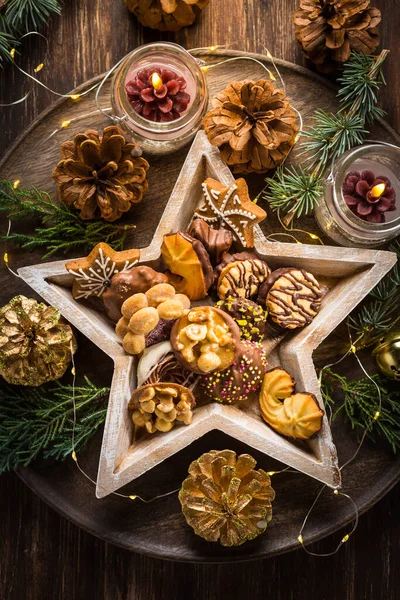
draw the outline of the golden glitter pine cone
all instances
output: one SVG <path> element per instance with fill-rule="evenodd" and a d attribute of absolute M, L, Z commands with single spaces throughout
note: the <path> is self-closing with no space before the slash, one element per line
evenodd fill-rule
<path fill-rule="evenodd" d="M 71 327 L 61 316 L 58 310 L 52 307 L 20 295 L 15 297 L 0 309 L 0 373 L 8 383 L 19 385 L 38 386 L 52 380 L 59 379 L 65 372 L 71 360 L 71 349 L 74 354 L 77 347 L 75 338 Z"/>
<path fill-rule="evenodd" d="M 352 51 L 372 54 L 378 46 L 380 41 L 378 27 L 381 20 L 381 14 L 379 9 L 370 6 L 370 0 L 301 0 L 300 5 L 294 15 L 294 20 L 296 37 L 306 55 L 317 67 L 318 71 L 327 72 L 335 70 L 348 60 Z"/>
<path fill-rule="evenodd" d="M 296 120 L 296 113 L 291 107 L 285 93 L 274 87 L 270 81 L 266 80 L 252 81 L 231 82 L 225 90 L 217 94 L 213 101 L 213 109 L 204 117 L 203 126 L 211 144 L 220 148 L 222 158 L 232 169 L 234 173 L 264 172 L 278 166 L 288 154 L 295 142 L 299 130 Z"/>
<path fill-rule="evenodd" d="M 133 12 L 139 21 L 143 26 L 148 27 L 162 31 L 178 31 L 183 27 L 192 25 L 200 11 L 208 5 L 210 0 L 125 0 L 128 9 Z"/>
<path fill-rule="evenodd" d="M 102 138 L 97 131 L 91 130 L 76 135 L 73 141 L 67 141 L 61 144 L 60 150 L 63 157 L 51 174 L 58 185 L 59 197 L 66 204 L 79 210 L 81 219 L 97 219 L 102 218 L 106 221 L 112 222 L 118 219 L 136 203 L 141 201 L 144 193 L 148 189 L 147 172 L 149 165 L 145 159 L 132 155 L 137 149 L 136 143 L 128 143 L 119 128 L 115 126 L 111 126 L 104 129 Z"/>
<path fill-rule="evenodd" d="M 230 450 L 217 451 L 212 450 L 191 463 L 188 477 L 184 480 L 179 495 L 183 513 L 188 524 L 193 528 L 195 533 L 208 541 L 219 542 L 224 546 L 236 546 L 254 538 L 264 532 L 272 517 L 271 503 L 275 497 L 275 493 L 270 484 L 270 477 L 262 470 L 255 471 L 256 461 L 248 453 L 236 457 L 236 453 Z"/>

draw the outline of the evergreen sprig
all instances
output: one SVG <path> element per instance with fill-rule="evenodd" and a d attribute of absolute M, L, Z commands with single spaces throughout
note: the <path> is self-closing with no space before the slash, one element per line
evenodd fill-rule
<path fill-rule="evenodd" d="M 360 53 L 352 52 L 349 60 L 345 63 L 342 76 L 338 80 L 341 86 L 338 93 L 340 104 L 340 111 L 335 115 L 318 108 L 314 114 L 314 124 L 302 133 L 307 138 L 302 144 L 304 154 L 309 154 L 310 167 L 316 169 L 321 175 L 328 165 L 328 161 L 333 161 L 350 148 L 363 143 L 365 136 L 368 132 L 365 128 L 366 123 L 371 123 L 379 116 L 384 114 L 382 110 L 376 107 L 378 89 L 385 81 L 383 75 L 382 66 L 390 51 L 384 50 L 376 57 Z"/>
<path fill-rule="evenodd" d="M 273 178 L 266 178 L 267 190 L 263 195 L 264 199 L 268 201 L 270 206 L 273 211 L 283 210 L 284 214 L 291 215 L 296 218 L 310 214 L 317 203 L 323 192 L 323 183 L 321 179 L 317 177 L 312 173 L 308 173 L 301 167 L 288 167 L 287 169 L 279 168 Z"/>
<path fill-rule="evenodd" d="M 40 222 L 40 226 L 36 227 L 33 233 L 27 234 L 14 232 L 2 237 L 4 241 L 18 244 L 25 250 L 43 249 L 45 251 L 42 257 L 44 259 L 58 252 L 65 253 L 79 249 L 91 250 L 98 242 L 106 242 L 116 250 L 123 250 L 128 232 L 135 227 L 131 225 L 121 226 L 99 220 L 88 222 L 81 220 L 78 214 L 63 203 L 55 204 L 47 193 L 32 187 L 28 189 L 14 188 L 11 182 L 0 179 L 0 213 L 12 220 L 35 219 Z"/>
<path fill-rule="evenodd" d="M 393 268 L 378 284 L 368 295 L 363 304 L 352 313 L 348 320 L 349 325 L 358 340 L 356 346 L 362 348 L 376 343 L 380 337 L 392 329 L 396 323 L 400 321 L 400 275 L 398 263 Z M 400 259 L 400 240 L 397 240 L 389 246 L 389 250 L 396 253 L 398 257 L 398 262 Z"/>
<path fill-rule="evenodd" d="M 47 22 L 52 13 L 61 14 L 61 6 L 59 0 L 8 0 L 6 7 L 5 16 L 6 21 L 9 27 L 16 32 L 20 33 L 29 31 L 32 28 L 36 30 L 39 26 Z"/>
<path fill-rule="evenodd" d="M 333 407 L 333 420 L 342 412 L 353 429 L 360 434 L 367 430 L 367 436 L 374 441 L 379 437 L 384 437 L 391 446 L 395 454 L 400 448 L 400 389 L 390 389 L 389 380 L 379 375 L 372 375 L 371 379 L 365 377 L 359 380 L 350 381 L 345 377 L 326 368 L 323 372 L 321 391 L 325 402 Z M 379 405 L 379 394 L 376 386 L 378 386 L 382 397 L 382 406 Z M 340 401 L 336 401 L 336 395 L 339 391 Z M 378 410 L 380 415 L 374 419 Z"/>
<path fill-rule="evenodd" d="M 55 382 L 39 388 L 18 388 L 8 385 L 0 388 L 0 473 L 23 466 L 27 466 L 40 455 L 46 458 L 63 459 L 72 453 L 73 407 L 73 386 Z M 109 392 L 109 388 L 96 386 L 85 376 L 85 385 L 75 387 L 75 400 L 77 420 L 75 431 L 75 450 L 82 450 L 100 426 L 104 423 L 106 415 L 105 397 Z"/>

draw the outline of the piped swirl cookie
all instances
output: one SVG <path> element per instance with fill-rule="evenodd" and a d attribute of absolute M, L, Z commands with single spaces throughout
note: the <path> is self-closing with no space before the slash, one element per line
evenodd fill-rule
<path fill-rule="evenodd" d="M 229 297 L 252 298 L 258 294 L 260 286 L 267 278 L 271 271 L 266 262 L 262 260 L 255 254 L 246 252 L 225 255 L 224 259 L 216 269 L 216 274 L 218 278 L 216 286 L 218 297 L 222 300 Z"/>
<path fill-rule="evenodd" d="M 258 295 L 257 302 L 267 308 L 270 318 L 282 328 L 290 329 L 294 329 L 305 326 L 311 322 L 317 314 L 321 305 L 322 293 L 318 282 L 313 275 L 303 269 L 293 268 L 282 268 L 276 270 L 271 273 L 261 287 Z"/>

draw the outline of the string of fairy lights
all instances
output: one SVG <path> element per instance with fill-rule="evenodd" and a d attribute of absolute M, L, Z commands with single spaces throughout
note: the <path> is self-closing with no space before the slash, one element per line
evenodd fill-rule
<path fill-rule="evenodd" d="M 75 102 L 96 89 L 95 102 L 96 106 L 95 110 L 61 121 L 60 125 L 48 136 L 43 139 L 41 145 L 60 132 L 68 128 L 71 124 L 93 116 L 100 113 L 115 122 L 118 118 L 111 114 L 111 107 L 102 108 L 99 104 L 100 93 L 104 84 L 125 58 L 125 56 L 113 66 L 100 81 L 82 92 L 66 94 L 55 91 L 43 83 L 36 77 L 45 67 L 47 63 L 48 41 L 44 35 L 36 32 L 30 32 L 21 37 L 19 41 L 30 36 L 39 36 L 45 40 L 47 48 L 45 58 L 33 70 L 34 76 L 21 68 L 16 61 L 16 48 L 9 51 L 14 66 L 28 79 L 44 88 L 53 95 L 71 100 Z M 359 522 L 359 511 L 356 503 L 349 495 L 337 488 L 331 490 L 334 498 L 343 497 L 352 505 L 354 516 L 351 527 L 332 551 L 325 553 L 315 553 L 308 548 L 304 539 L 305 531 L 310 518 L 327 485 L 323 485 L 306 513 L 298 533 L 297 540 L 302 549 L 308 554 L 315 557 L 327 557 L 335 555 L 345 543 L 349 540 L 356 530 Z M 323 366 L 319 373 L 319 385 L 321 386 L 324 369 L 337 365 L 350 355 L 355 357 L 359 366 L 367 377 L 373 382 L 377 389 L 379 401 L 378 408 L 371 416 L 371 423 L 362 436 L 352 456 L 340 466 L 340 472 L 355 460 L 361 449 L 368 433 L 380 416 L 382 401 L 381 392 L 379 387 L 366 371 L 357 353 L 357 340 L 353 341 L 348 322 L 349 348 L 337 361 Z M 77 419 L 75 391 L 76 377 L 76 365 L 71 346 L 72 366 L 71 370 L 72 381 L 73 424 L 71 442 L 71 456 L 81 474 L 96 487 L 96 482 L 80 465 L 75 445 L 75 438 Z M 272 81 L 276 81 L 276 76 L 263 62 L 254 57 L 248 56 L 235 56 L 213 63 L 209 64 L 202 60 L 201 69 L 206 73 L 224 64 L 242 60 L 252 61 L 260 66 L 265 70 Z M 302 244 L 293 233 L 305 234 L 318 243 L 323 245 L 321 238 L 313 233 L 292 227 L 287 227 L 278 214 L 278 220 L 284 231 L 272 233 L 266 238 L 272 241 L 279 236 L 290 238 L 298 244 Z M 177 494 L 180 488 L 146 499 L 136 494 L 124 494 L 113 491 L 113 495 L 132 501 L 138 500 L 144 503 L 150 503 L 164 497 Z M 195 48 L 188 51 L 193 54 L 203 54 L 207 53 L 216 54 L 218 50 L 224 51 L 229 45 L 214 45 L 209 47 Z M 286 88 L 285 83 L 271 53 L 264 47 L 266 57 L 270 62 L 284 89 Z M 287 467 L 281 470 L 266 472 L 271 477 L 285 473 L 301 475 L 299 471 Z M 18 100 L 8 103 L 0 103 L 0 107 L 12 107 L 26 101 L 30 94 L 31 89 Z M 3 261 L 6 267 L 15 277 L 20 277 L 9 265 L 9 254 L 6 247 L 3 257 Z M 300 138 L 303 127 L 303 119 L 299 111 L 295 108 L 300 120 L 300 127 L 296 142 Z M 24 173 L 12 183 L 15 190 L 20 186 Z M 11 230 L 11 220 L 9 220 L 7 237 Z M 255 200 L 262 194 L 263 189 Z M 328 421 L 331 422 L 331 413 Z"/>

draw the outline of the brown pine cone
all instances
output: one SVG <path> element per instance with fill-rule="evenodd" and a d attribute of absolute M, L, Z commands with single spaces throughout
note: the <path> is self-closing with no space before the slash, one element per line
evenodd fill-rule
<path fill-rule="evenodd" d="M 0 309 L 0 375 L 9 383 L 17 385 L 38 386 L 52 380 L 59 379 L 63 375 L 71 361 L 71 350 L 73 354 L 77 347 L 74 335 L 70 326 L 61 316 L 57 309 L 21 295 L 15 297 Z"/>
<path fill-rule="evenodd" d="M 275 497 L 275 493 L 270 484 L 270 477 L 262 470 L 255 471 L 256 460 L 246 453 L 236 458 L 236 453 L 230 450 L 217 451 L 212 450 L 191 463 L 189 470 L 189 476 L 184 480 L 179 495 L 183 513 L 188 524 L 193 528 L 195 533 L 208 541 L 219 542 L 224 546 L 236 546 L 254 538 L 264 532 L 272 517 L 271 503 Z"/>
<path fill-rule="evenodd" d="M 210 0 L 124 0 L 129 10 L 134 13 L 138 20 L 143 26 L 148 27 L 162 31 L 177 31 L 186 26 L 192 25 L 200 11 L 207 6 Z"/>
<path fill-rule="evenodd" d="M 119 128 L 115 126 L 104 128 L 103 137 L 99 137 L 98 131 L 90 130 L 76 135 L 73 141 L 67 141 L 61 144 L 62 159 L 52 173 L 53 179 L 58 183 L 59 197 L 66 204 L 80 210 L 80 218 L 85 219 L 97 219 L 102 218 L 110 223 L 121 217 L 123 213 L 129 210 L 132 204 L 140 202 L 144 192 L 149 188 L 146 176 L 149 165 L 145 159 L 133 155 L 137 149 L 135 143 L 128 143 Z"/>
<path fill-rule="evenodd" d="M 377 27 L 381 20 L 381 14 L 378 8 L 370 7 L 370 0 L 300 0 L 300 7 L 295 11 L 294 20 L 296 37 L 304 52 L 311 61 L 316 64 L 318 70 L 322 72 L 329 72 L 336 69 L 349 59 L 352 50 L 357 52 L 372 54 L 379 44 L 380 39 Z"/>
<path fill-rule="evenodd" d="M 204 118 L 203 125 L 211 144 L 220 148 L 222 158 L 232 169 L 234 173 L 264 172 L 278 166 L 287 155 L 294 144 L 299 130 L 296 120 L 296 113 L 291 107 L 284 92 L 275 88 L 271 82 L 266 80 L 246 81 L 230 83 L 225 90 L 217 94 L 213 101 L 214 108 Z"/>

